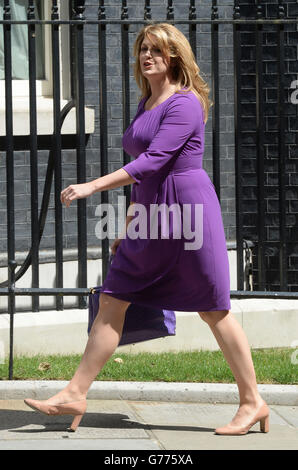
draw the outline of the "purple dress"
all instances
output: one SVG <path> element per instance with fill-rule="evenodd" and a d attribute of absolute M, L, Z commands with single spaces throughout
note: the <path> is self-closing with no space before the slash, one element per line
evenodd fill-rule
<path fill-rule="evenodd" d="M 203 120 L 203 107 L 193 92 L 183 93 L 176 93 L 151 110 L 146 111 L 144 107 L 146 98 L 140 101 L 136 115 L 123 136 L 123 147 L 134 159 L 122 167 L 135 181 L 131 195 L 131 201 L 140 204 L 145 211 L 136 212 L 133 220 L 140 220 L 135 226 L 135 232 L 142 231 L 143 235 L 138 237 L 126 236 L 121 240 L 102 287 L 101 291 L 111 295 L 116 298 L 147 306 L 179 311 L 197 311 L 230 310 L 230 282 L 229 263 L 220 204 L 213 184 L 202 166 L 205 124 Z M 157 207 L 176 208 L 172 211 L 158 212 Z M 155 212 L 150 213 L 150 207 L 155 208 Z M 150 229 L 155 225 L 155 232 Z M 156 226 L 159 233 L 156 237 Z"/>

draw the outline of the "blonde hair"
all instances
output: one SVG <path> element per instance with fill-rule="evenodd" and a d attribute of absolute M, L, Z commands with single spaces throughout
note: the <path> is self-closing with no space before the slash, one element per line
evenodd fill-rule
<path fill-rule="evenodd" d="M 171 66 L 171 77 L 176 83 L 177 87 L 175 93 L 186 93 L 192 90 L 200 101 L 203 107 L 204 113 L 204 122 L 207 123 L 209 108 L 215 103 L 208 98 L 210 89 L 207 83 L 200 74 L 200 69 L 197 64 L 189 42 L 183 33 L 171 24 L 165 23 L 159 23 L 157 24 L 150 24 L 143 27 L 139 32 L 135 42 L 133 52 L 136 59 L 134 66 L 134 76 L 139 87 L 142 93 L 141 98 L 150 97 L 151 91 L 149 82 L 143 75 L 141 71 L 139 56 L 142 42 L 146 38 L 150 39 L 149 35 L 153 36 L 156 41 L 155 43 Z M 187 89 L 181 90 L 182 87 Z"/>

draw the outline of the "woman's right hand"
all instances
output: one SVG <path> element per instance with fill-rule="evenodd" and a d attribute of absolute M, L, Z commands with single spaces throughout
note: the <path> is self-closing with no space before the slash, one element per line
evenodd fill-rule
<path fill-rule="evenodd" d="M 60 199 L 62 204 L 64 203 L 68 208 L 72 201 L 77 199 L 86 198 L 93 194 L 94 193 L 96 188 L 95 189 L 94 181 L 78 184 L 74 184 L 70 185 L 62 191 L 61 190 Z"/>
<path fill-rule="evenodd" d="M 117 237 L 111 246 L 111 250 L 113 255 L 115 255 L 118 247 L 122 239 L 118 238 Z"/>

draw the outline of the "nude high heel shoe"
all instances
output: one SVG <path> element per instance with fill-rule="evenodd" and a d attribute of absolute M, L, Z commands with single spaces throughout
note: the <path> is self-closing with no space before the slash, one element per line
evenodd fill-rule
<path fill-rule="evenodd" d="M 248 433 L 249 429 L 259 421 L 260 421 L 260 431 L 265 433 L 269 432 L 269 408 L 265 401 L 263 403 L 251 421 L 247 425 L 241 426 L 236 426 L 229 424 L 227 426 L 215 429 L 215 434 L 226 435 L 243 435 Z"/>
<path fill-rule="evenodd" d="M 52 405 L 48 404 L 43 401 L 36 400 L 32 399 L 25 399 L 24 401 L 26 405 L 35 410 L 47 415 L 73 415 L 74 417 L 73 421 L 71 425 L 67 430 L 71 432 L 75 432 L 83 416 L 86 411 L 87 405 L 86 399 L 69 403 L 62 404 L 56 405 Z"/>

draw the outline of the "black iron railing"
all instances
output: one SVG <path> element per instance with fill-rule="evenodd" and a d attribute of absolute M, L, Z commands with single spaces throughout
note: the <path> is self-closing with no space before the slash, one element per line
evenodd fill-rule
<path fill-rule="evenodd" d="M 121 33 L 120 37 L 122 86 L 123 132 L 130 122 L 130 72 L 129 41 L 132 26 L 162 21 L 188 26 L 189 41 L 196 57 L 197 51 L 196 37 L 198 24 L 210 24 L 211 44 L 211 69 L 213 102 L 212 113 L 212 151 L 213 181 L 219 200 L 221 196 L 219 86 L 219 32 L 221 25 L 228 24 L 233 25 L 234 78 L 235 158 L 236 237 L 237 245 L 237 291 L 231 291 L 231 298 L 269 298 L 298 299 L 298 292 L 287 292 L 287 272 L 285 198 L 285 97 L 284 93 L 285 57 L 284 27 L 288 24 L 297 24 L 297 18 L 285 18 L 283 2 L 279 2 L 277 18 L 264 18 L 262 6 L 257 5 L 255 18 L 241 18 L 239 1 L 234 1 L 233 18 L 219 18 L 217 1 L 213 0 L 210 6 L 210 18 L 200 18 L 195 0 L 182 2 L 188 9 L 188 19 L 175 18 L 173 1 L 167 0 L 166 18 L 152 18 L 150 0 L 145 0 L 143 19 L 130 18 L 128 12 L 128 1 L 122 0 L 121 18 L 117 19 L 106 19 L 106 6 L 103 0 L 99 1 L 98 18 L 86 19 L 85 1 L 69 1 L 69 19 L 60 19 L 57 0 L 52 0 L 51 19 L 37 20 L 35 14 L 35 0 L 28 0 L 27 20 L 11 20 L 11 1 L 5 0 L 3 18 L 0 22 L 3 27 L 5 86 L 5 112 L 6 134 L 1 146 L 6 152 L 7 204 L 7 230 L 8 280 L 0 284 L 0 295 L 8 296 L 8 310 L 10 323 L 9 379 L 13 378 L 13 340 L 15 305 L 15 295 L 29 295 L 33 298 L 32 311 L 39 311 L 39 295 L 56 296 L 56 310 L 63 310 L 63 295 L 75 295 L 79 297 L 79 308 L 86 308 L 86 297 L 90 291 L 87 285 L 87 255 L 86 200 L 77 200 L 78 242 L 78 286 L 71 289 L 63 287 L 63 228 L 60 195 L 62 188 L 62 172 L 61 155 L 63 148 L 61 128 L 67 114 L 74 106 L 76 110 L 76 134 L 75 141 L 77 172 L 77 183 L 86 182 L 86 166 L 84 40 L 84 33 L 88 25 L 98 25 L 98 62 L 100 158 L 101 174 L 108 174 L 108 143 L 107 100 L 108 82 L 107 69 L 108 57 L 106 39 L 106 25 L 119 25 Z M 242 164 L 239 152 L 241 123 L 240 102 L 241 48 L 241 25 L 253 25 L 256 33 L 256 114 L 258 197 L 258 261 L 259 291 L 244 291 L 245 276 L 243 250 L 247 245 L 244 234 L 243 213 Z M 262 37 L 264 25 L 275 25 L 278 40 L 277 59 L 278 63 L 277 84 L 278 93 L 279 191 L 280 272 L 281 288 L 279 292 L 265 291 L 265 267 L 264 148 L 264 129 L 263 122 L 264 102 L 262 76 Z M 25 24 L 28 30 L 29 95 L 30 131 L 26 149 L 30 151 L 31 211 L 31 249 L 24 264 L 17 270 L 15 259 L 14 155 L 15 139 L 13 132 L 12 52 L 11 29 L 12 24 Z M 41 208 L 38 214 L 38 160 L 39 138 L 37 131 L 36 70 L 36 24 L 50 25 L 51 29 L 53 95 L 53 134 L 50 140 L 48 167 Z M 39 288 L 39 246 L 46 218 L 53 174 L 55 178 L 55 239 L 56 261 L 56 288 Z M 60 46 L 59 34 L 62 25 L 69 25 L 71 44 L 70 50 L 72 99 L 61 111 Z M 102 276 L 105 280 L 108 267 L 109 243 L 107 238 L 101 240 L 102 252 Z M 32 286 L 27 288 L 16 288 L 15 283 L 32 265 Z M 125 185 L 124 190 L 128 207 L 131 187 Z M 107 191 L 101 193 L 101 203 L 108 203 Z M 123 150 L 123 165 L 131 159 Z"/>

